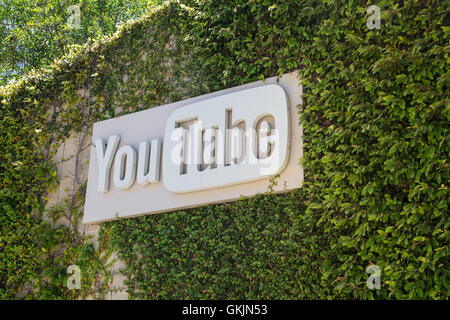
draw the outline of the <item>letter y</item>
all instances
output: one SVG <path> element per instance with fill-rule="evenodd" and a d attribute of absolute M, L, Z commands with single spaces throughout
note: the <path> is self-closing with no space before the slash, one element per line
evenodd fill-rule
<path fill-rule="evenodd" d="M 109 138 L 107 145 L 105 146 L 105 142 L 101 139 L 95 140 L 95 144 L 99 168 L 97 192 L 107 192 L 109 189 L 109 183 L 110 169 L 112 165 L 113 159 L 119 143 L 120 139 L 119 135 L 114 135 Z M 105 152 L 105 147 L 107 148 Z"/>

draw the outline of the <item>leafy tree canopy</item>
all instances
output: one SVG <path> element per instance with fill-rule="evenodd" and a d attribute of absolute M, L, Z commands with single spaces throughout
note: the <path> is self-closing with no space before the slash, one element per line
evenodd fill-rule
<path fill-rule="evenodd" d="M 9 80 L 17 78 L 27 73 L 31 70 L 50 64 L 54 59 L 68 52 L 70 45 L 88 43 L 99 37 L 112 34 L 120 24 L 128 20 L 133 19 L 147 12 L 149 8 L 153 7 L 163 2 L 162 0 L 135 0 L 131 1 L 121 0 L 1 0 L 0 11 L 0 85 L 6 84 Z M 77 12 L 75 6 L 79 7 L 79 25 L 75 28 L 71 27 L 74 23 Z"/>

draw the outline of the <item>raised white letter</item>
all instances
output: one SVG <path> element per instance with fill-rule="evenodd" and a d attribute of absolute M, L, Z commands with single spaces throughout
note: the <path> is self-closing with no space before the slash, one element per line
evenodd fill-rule
<path fill-rule="evenodd" d="M 160 141 L 157 139 L 153 139 L 151 142 L 151 149 L 148 142 L 141 142 L 139 146 L 138 166 L 137 173 L 137 182 L 142 185 L 145 185 L 149 183 L 155 183 L 159 182 L 160 163 L 161 145 Z"/>
<path fill-rule="evenodd" d="M 115 158 L 114 169 L 114 175 L 113 180 L 116 187 L 124 190 L 129 188 L 134 183 L 136 175 L 136 153 L 134 149 L 129 145 L 125 145 L 118 150 Z"/>
<path fill-rule="evenodd" d="M 98 162 L 99 166 L 99 173 L 97 189 L 98 192 L 107 192 L 109 189 L 109 182 L 110 170 L 115 153 L 120 140 L 120 138 L 118 135 L 114 135 L 109 138 L 106 148 L 106 153 L 105 150 L 105 142 L 101 139 L 95 140 L 95 144 L 97 155 Z"/>
<path fill-rule="evenodd" d="M 271 150 L 271 145 L 274 141 L 273 142 L 273 138 L 271 135 L 271 126 L 269 122 L 265 121 L 263 121 L 260 125 L 259 131 L 258 134 L 259 141 L 258 148 L 258 157 L 259 159 L 263 158 L 267 158 L 270 154 Z"/>

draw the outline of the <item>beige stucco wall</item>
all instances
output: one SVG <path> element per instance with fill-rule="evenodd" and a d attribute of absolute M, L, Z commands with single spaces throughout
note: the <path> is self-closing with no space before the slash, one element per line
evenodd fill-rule
<path fill-rule="evenodd" d="M 73 133 L 57 150 L 54 160 L 57 164 L 57 173 L 59 180 L 59 184 L 57 188 L 48 194 L 48 199 L 47 208 L 49 208 L 66 198 L 71 197 L 75 191 L 79 189 L 80 185 L 86 181 L 88 176 L 88 169 L 91 145 L 91 138 L 92 126 L 83 132 L 79 133 Z M 125 291 L 124 278 L 118 271 L 126 265 L 119 260 L 114 253 L 110 259 L 117 259 L 111 269 L 113 275 L 113 279 L 111 287 L 111 293 L 108 294 L 107 299 L 119 300 L 128 299 L 128 295 Z M 86 225 L 82 223 L 81 218 L 79 223 L 76 227 L 81 234 L 88 236 L 95 249 L 98 249 L 98 236 L 100 225 L 96 224 Z M 61 218 L 57 220 L 57 225 L 63 224 L 69 227 L 69 221 L 65 218 Z M 87 91 L 80 91 L 79 94 L 85 95 Z"/>

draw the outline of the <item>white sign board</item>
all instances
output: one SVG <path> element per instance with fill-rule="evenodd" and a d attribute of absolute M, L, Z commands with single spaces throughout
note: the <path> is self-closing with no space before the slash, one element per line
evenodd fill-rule
<path fill-rule="evenodd" d="M 302 129 L 298 122 L 298 106 L 301 102 L 301 86 L 295 72 L 282 76 L 279 82 L 272 78 L 237 87 L 100 122 L 94 124 L 92 149 L 90 158 L 87 190 L 83 223 L 93 223 L 146 214 L 157 213 L 227 201 L 266 192 L 271 184 L 274 192 L 283 192 L 300 187 L 303 180 L 303 167 L 298 163 L 302 155 Z M 275 175 L 279 175 L 275 187 L 269 182 Z"/>

